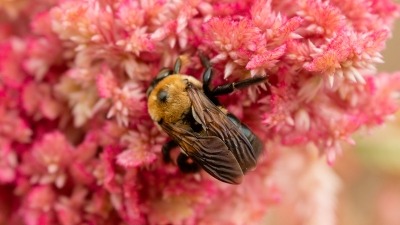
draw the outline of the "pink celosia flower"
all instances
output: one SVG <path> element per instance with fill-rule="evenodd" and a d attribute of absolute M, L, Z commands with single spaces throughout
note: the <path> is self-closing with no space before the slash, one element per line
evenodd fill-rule
<path fill-rule="evenodd" d="M 0 160 L 0 183 L 11 183 L 15 180 L 16 176 L 16 169 L 18 162 L 16 153 L 12 151 L 10 146 L 5 143 L 4 144 L 5 141 L 2 142 L 4 143 L 0 142 L 1 152 L 0 150 L 0 155 L 2 160 Z"/>
<path fill-rule="evenodd" d="M 72 147 L 61 133 L 54 132 L 46 134 L 36 143 L 32 147 L 31 151 L 25 154 L 24 161 L 26 162 L 22 164 L 21 172 L 25 175 L 30 176 L 32 184 L 49 184 L 53 183 L 56 187 L 61 188 L 65 185 L 67 176 L 66 171 L 67 166 L 72 162 Z"/>
<path fill-rule="evenodd" d="M 14 19 L 18 17 L 22 10 L 28 5 L 28 1 L 24 0 L 17 0 L 19 1 L 14 1 L 12 2 L 8 1 L 4 1 L 0 2 L 0 10 L 4 13 L 9 17 Z"/>
<path fill-rule="evenodd" d="M 284 215 L 294 215 L 285 222 L 296 224 L 334 224 L 335 199 L 340 183 L 322 158 L 332 164 L 342 150 L 342 142 L 354 143 L 351 135 L 362 127 L 371 127 L 381 124 L 398 109 L 398 103 L 393 96 L 400 88 L 400 73 L 376 74 L 375 65 L 384 61 L 380 53 L 391 34 L 390 28 L 400 11 L 399 6 L 388 0 L 325 1 L 317 0 L 275 1 L 271 0 L 221 1 L 184 0 L 164 1 L 109 0 L 65 1 L 61 0 L 9 1 L 0 0 L 0 101 L 0 224 L 246 224 L 259 224 L 273 204 L 280 204 Z M 161 67 L 171 66 L 179 55 L 184 61 L 182 72 L 199 78 L 203 69 L 197 56 L 199 50 L 209 57 L 215 68 L 213 85 L 239 80 L 259 74 L 268 76 L 268 83 L 219 98 L 225 107 L 249 126 L 265 142 L 265 149 L 255 170 L 248 173 L 242 185 L 233 186 L 218 182 L 205 173 L 183 174 L 173 165 L 162 162 L 161 147 L 167 138 L 151 120 L 147 113 L 145 91 Z"/>
<path fill-rule="evenodd" d="M 324 224 L 331 225 L 336 224 L 336 213 L 335 206 L 337 201 L 336 196 L 341 186 L 340 181 L 337 176 L 325 162 L 317 157 L 315 149 L 309 147 L 298 151 L 300 149 L 281 149 L 281 154 L 274 164 L 270 178 L 275 184 L 281 192 L 282 204 L 278 206 L 276 210 L 278 217 L 274 224 L 312 224 L 310 225 Z M 303 150 L 307 150 L 305 155 Z M 292 216 L 287 216 L 289 212 Z"/>
<path fill-rule="evenodd" d="M 27 44 L 21 40 L 17 38 L 13 38 L 4 43 L 0 44 L 0 59 L 1 57 L 0 66 L 0 76 L 3 84 L 12 87 L 18 87 L 22 83 L 25 76 L 22 69 L 18 63 L 22 60 L 23 56 L 23 52 Z"/>
<path fill-rule="evenodd" d="M 42 83 L 30 82 L 25 84 L 21 95 L 24 109 L 31 117 L 37 120 L 41 119 L 43 117 L 52 120 L 58 117 L 61 113 L 63 107 L 52 95 L 51 91 L 51 87 L 46 83 Z"/>
<path fill-rule="evenodd" d="M 164 135 L 160 133 L 159 129 L 148 123 L 138 124 L 131 130 L 126 134 L 121 137 L 121 144 L 127 146 L 126 150 L 117 156 L 117 163 L 125 167 L 131 167 L 144 166 L 147 164 L 151 164 L 156 158 L 156 153 L 160 153 L 161 147 L 165 143 L 166 139 Z"/>

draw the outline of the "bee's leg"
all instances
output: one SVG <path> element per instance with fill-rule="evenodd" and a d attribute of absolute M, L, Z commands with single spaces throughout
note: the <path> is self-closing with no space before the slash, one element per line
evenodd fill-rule
<path fill-rule="evenodd" d="M 206 68 L 202 76 L 203 87 L 203 91 L 208 98 L 216 105 L 220 105 L 219 101 L 214 97 L 210 88 L 211 83 L 213 75 L 213 69 L 210 62 L 208 58 L 201 53 L 199 55 L 202 65 Z"/>
<path fill-rule="evenodd" d="M 255 84 L 260 83 L 266 80 L 267 77 L 265 76 L 254 76 L 254 77 L 246 79 L 240 81 L 227 84 L 218 86 L 211 91 L 212 96 L 216 96 L 221 95 L 232 93 L 234 91 L 238 89 L 242 89 Z"/>
<path fill-rule="evenodd" d="M 177 142 L 173 140 L 168 141 L 166 144 L 163 145 L 162 150 L 163 160 L 165 163 L 169 163 L 173 161 L 172 160 L 170 154 L 171 150 L 178 146 Z"/>
<path fill-rule="evenodd" d="M 173 70 L 174 74 L 179 74 L 182 66 L 182 61 L 180 57 L 179 56 L 175 62 L 174 68 Z"/>
<path fill-rule="evenodd" d="M 204 71 L 202 76 L 203 88 L 204 92 L 207 93 L 211 91 L 210 88 L 211 81 L 213 76 L 213 70 L 211 64 L 206 56 L 201 53 L 199 53 L 200 60 L 203 66 L 204 68 L 205 66 L 205 71 Z"/>
<path fill-rule="evenodd" d="M 178 157 L 177 159 L 177 163 L 180 170 L 185 173 L 194 173 L 199 171 L 200 170 L 200 166 L 189 158 L 187 155 L 181 152 Z"/>

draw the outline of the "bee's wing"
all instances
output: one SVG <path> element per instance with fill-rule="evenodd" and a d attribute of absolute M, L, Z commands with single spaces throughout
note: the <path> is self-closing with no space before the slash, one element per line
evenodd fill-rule
<path fill-rule="evenodd" d="M 215 178 L 221 181 L 232 184 L 238 184 L 242 182 L 243 173 L 239 164 L 232 153 L 221 139 L 215 136 L 200 136 L 174 125 L 164 123 L 160 125 L 173 139 L 177 141 L 186 154 L 203 168 L 208 173 Z"/>
<path fill-rule="evenodd" d="M 243 173 L 255 167 L 257 162 L 256 154 L 249 140 L 242 134 L 237 126 L 215 105 L 209 100 L 202 91 L 196 89 L 189 84 L 187 91 L 192 103 L 192 112 L 195 120 L 201 124 L 208 136 L 215 136 L 221 139 L 226 144 L 228 148 L 233 154 L 239 163 Z"/>

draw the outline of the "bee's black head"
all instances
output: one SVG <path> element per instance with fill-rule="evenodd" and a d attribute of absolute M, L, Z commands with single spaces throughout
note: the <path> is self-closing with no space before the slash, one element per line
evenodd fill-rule
<path fill-rule="evenodd" d="M 173 70 L 172 70 L 169 68 L 163 68 L 153 80 L 150 85 L 146 93 L 147 97 L 148 97 L 156 85 L 162 80 L 166 77 L 172 74 L 173 74 Z"/>

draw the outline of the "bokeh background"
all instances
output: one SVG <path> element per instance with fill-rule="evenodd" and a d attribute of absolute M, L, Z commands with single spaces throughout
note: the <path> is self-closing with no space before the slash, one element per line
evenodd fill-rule
<path fill-rule="evenodd" d="M 400 112 L 397 116 L 390 122 L 374 130 L 365 132 L 357 138 L 357 144 L 353 150 L 346 151 L 343 156 L 343 160 L 339 160 L 335 168 L 342 180 L 343 190 L 340 196 L 338 212 L 339 224 L 346 225 L 400 225 Z M 378 69 L 383 72 L 392 72 L 400 70 L 400 23 L 397 21 L 392 39 L 388 43 L 384 52 L 383 52 L 385 63 L 380 65 Z"/>
<path fill-rule="evenodd" d="M 359 132 L 355 138 L 357 142 L 356 146 L 346 146 L 346 150 L 339 158 L 334 165 L 334 169 L 340 179 L 340 193 L 337 200 L 338 205 L 337 212 L 338 225 L 400 225 L 400 113 L 397 113 L 396 117 L 384 125 L 372 130 L 367 130 Z M 378 66 L 379 72 L 392 72 L 400 70 L 400 23 L 399 20 L 396 24 L 393 35 L 386 48 L 383 52 L 385 63 Z M 285 224 L 288 219 L 282 217 L 282 210 L 278 207 L 270 211 L 266 218 L 266 224 L 271 225 Z M 290 218 L 290 214 L 285 216 Z M 309 224 L 314 224 L 311 220 Z"/>

